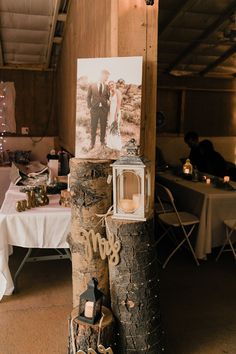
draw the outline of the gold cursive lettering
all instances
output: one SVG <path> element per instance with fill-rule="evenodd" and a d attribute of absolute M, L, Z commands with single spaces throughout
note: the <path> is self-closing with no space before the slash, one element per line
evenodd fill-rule
<path fill-rule="evenodd" d="M 104 354 L 108 353 L 109 354 L 113 354 L 113 351 L 110 346 L 109 348 L 108 346 L 107 350 L 103 345 L 99 344 L 98 347 L 98 353 Z M 90 348 L 89 347 L 87 354 L 97 354 L 97 353 L 94 349 Z M 76 354 L 86 354 L 86 352 L 82 350 L 80 350 L 76 352 L 78 353 Z"/>
<path fill-rule="evenodd" d="M 101 259 L 104 260 L 108 257 L 110 263 L 116 266 L 120 263 L 120 258 L 119 254 L 121 249 L 121 244 L 119 240 L 115 240 L 114 234 L 108 233 L 107 239 L 102 237 L 99 232 L 95 234 L 94 230 L 88 231 L 82 228 L 79 229 L 79 234 L 82 239 L 85 249 L 85 254 L 87 261 L 91 261 L 94 253 L 99 252 Z"/>

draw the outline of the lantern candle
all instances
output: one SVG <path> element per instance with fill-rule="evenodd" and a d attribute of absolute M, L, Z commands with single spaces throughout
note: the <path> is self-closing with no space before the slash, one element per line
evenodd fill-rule
<path fill-rule="evenodd" d="M 93 316 L 93 311 L 94 303 L 91 301 L 87 301 L 85 305 L 85 309 L 84 316 L 87 318 L 92 318 Z"/>
<path fill-rule="evenodd" d="M 192 174 L 193 170 L 192 163 L 191 165 L 190 159 L 187 159 L 185 164 L 183 166 L 183 173 L 186 174 Z"/>
<path fill-rule="evenodd" d="M 228 176 L 224 176 L 224 183 L 229 183 L 230 181 L 230 177 Z"/>
<path fill-rule="evenodd" d="M 128 212 L 133 212 L 135 209 L 135 202 L 133 200 L 127 199 L 121 199 L 119 203 L 119 206 L 123 211 Z"/>
<path fill-rule="evenodd" d="M 209 184 L 207 185 L 211 184 L 211 179 L 210 178 L 206 178 L 206 184 Z"/>
<path fill-rule="evenodd" d="M 137 210 L 139 208 L 140 204 L 140 194 L 134 194 L 133 197 L 133 202 L 135 210 Z"/>

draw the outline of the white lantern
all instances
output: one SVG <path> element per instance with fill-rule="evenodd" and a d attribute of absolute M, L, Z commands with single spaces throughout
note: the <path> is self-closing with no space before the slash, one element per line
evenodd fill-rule
<path fill-rule="evenodd" d="M 127 156 L 123 156 L 111 165 L 113 170 L 113 209 L 114 207 L 113 217 L 117 219 L 136 220 L 145 221 L 150 212 L 150 163 L 145 158 L 138 156 L 138 148 L 133 138 L 126 146 L 127 148 Z"/>

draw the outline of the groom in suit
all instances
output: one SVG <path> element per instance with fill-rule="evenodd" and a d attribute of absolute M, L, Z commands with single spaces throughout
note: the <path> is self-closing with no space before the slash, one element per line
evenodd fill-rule
<path fill-rule="evenodd" d="M 98 123 L 100 122 L 100 138 L 101 146 L 105 147 L 105 141 L 107 121 L 109 109 L 109 89 L 106 83 L 110 75 L 109 70 L 102 70 L 99 81 L 90 85 L 88 90 L 87 99 L 87 105 L 90 110 L 91 118 L 91 142 L 90 149 L 93 149 L 95 144 Z"/>

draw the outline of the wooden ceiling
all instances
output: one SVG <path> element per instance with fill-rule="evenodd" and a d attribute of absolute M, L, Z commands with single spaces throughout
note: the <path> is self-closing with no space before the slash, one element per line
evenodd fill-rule
<path fill-rule="evenodd" d="M 236 0 L 160 0 L 159 23 L 159 72 L 176 76 L 197 76 L 220 77 L 229 77 L 231 78 L 236 76 Z"/>
<path fill-rule="evenodd" d="M 55 69 L 62 40 L 67 14 L 69 4 L 69 0 L 0 0 L 0 69 L 17 69 L 46 70 Z"/>

